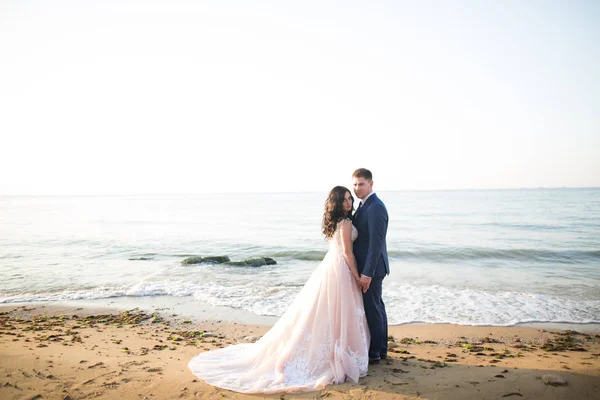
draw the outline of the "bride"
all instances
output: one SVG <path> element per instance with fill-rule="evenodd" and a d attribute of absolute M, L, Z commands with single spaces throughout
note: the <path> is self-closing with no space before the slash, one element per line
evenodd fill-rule
<path fill-rule="evenodd" d="M 365 315 L 357 268 L 352 249 L 352 242 L 358 237 L 350 219 L 353 207 L 353 198 L 348 188 L 336 186 L 330 192 L 326 201 L 321 231 L 329 241 L 329 250 L 287 310 L 271 329 L 257 343 L 232 345 L 226 348 L 201 353 L 189 362 L 188 367 L 199 378 L 214 386 L 242 393 L 265 393 L 319 390 L 327 385 L 341 383 L 348 379 L 357 383 L 359 378 L 367 374 L 369 333 Z"/>

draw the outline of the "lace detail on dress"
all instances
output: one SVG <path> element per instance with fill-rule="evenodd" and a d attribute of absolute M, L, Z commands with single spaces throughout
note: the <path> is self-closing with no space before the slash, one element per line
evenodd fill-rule
<path fill-rule="evenodd" d="M 343 218 L 338 224 L 336 230 L 333 235 L 333 236 L 330 240 L 330 250 L 334 245 L 337 251 L 343 251 L 342 243 L 343 239 L 342 236 L 342 232 L 341 228 L 342 224 L 347 224 L 351 226 L 352 232 L 351 238 L 354 242 L 358 236 L 358 231 L 354 226 L 349 218 Z"/>
<path fill-rule="evenodd" d="M 318 344 L 316 356 L 312 361 L 310 355 L 305 346 L 299 346 L 294 350 L 290 359 L 284 362 L 284 366 L 285 384 L 289 386 L 302 385 L 308 382 L 318 381 L 319 373 L 326 364 L 327 356 L 331 351 L 331 338 L 328 337 L 329 340 L 325 343 Z"/>
<path fill-rule="evenodd" d="M 298 346 L 294 351 L 290 360 L 284 362 L 284 368 L 285 384 L 290 386 L 301 384 L 315 379 L 310 370 L 308 356 L 306 351 L 306 347 Z"/>

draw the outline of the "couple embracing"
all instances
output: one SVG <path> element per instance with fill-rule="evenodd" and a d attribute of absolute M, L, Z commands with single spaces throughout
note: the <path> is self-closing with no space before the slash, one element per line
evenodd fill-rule
<path fill-rule="evenodd" d="M 353 173 L 353 191 L 361 201 L 353 215 L 353 198 L 350 190 L 341 186 L 333 187 L 326 200 L 321 231 L 329 241 L 329 250 L 287 310 L 270 330 L 255 343 L 233 345 L 226 348 L 201 353 L 190 361 L 188 366 L 194 374 L 211 385 L 243 393 L 267 393 L 318 390 L 327 385 L 348 380 L 355 382 L 367 374 L 368 364 L 376 364 L 387 357 L 387 318 L 382 296 L 382 281 L 389 271 L 386 243 L 388 216 L 385 206 L 373 191 L 372 173 L 368 170 L 360 168 Z"/>

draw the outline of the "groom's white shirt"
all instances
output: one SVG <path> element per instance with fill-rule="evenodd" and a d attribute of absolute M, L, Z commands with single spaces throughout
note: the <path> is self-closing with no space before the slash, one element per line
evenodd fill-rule
<path fill-rule="evenodd" d="M 365 198 L 361 200 L 362 204 L 364 205 L 364 204 L 368 198 L 374 194 L 376 193 L 373 191 L 369 193 Z"/>

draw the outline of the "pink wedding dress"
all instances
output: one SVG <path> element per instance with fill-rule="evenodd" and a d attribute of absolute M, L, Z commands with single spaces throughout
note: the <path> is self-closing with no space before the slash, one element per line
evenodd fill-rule
<path fill-rule="evenodd" d="M 338 228 L 330 241 L 329 250 L 290 306 L 272 328 L 256 343 L 232 345 L 226 348 L 201 353 L 189 362 L 188 367 L 199 378 L 214 386 L 242 393 L 265 393 L 319 390 L 327 385 L 351 380 L 356 383 L 360 377 L 367 375 L 369 334 L 360 288 L 352 276 L 342 252 L 340 223 L 352 224 L 346 219 L 338 223 Z M 358 231 L 352 226 L 352 240 L 356 239 Z"/>

